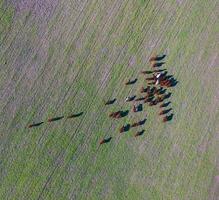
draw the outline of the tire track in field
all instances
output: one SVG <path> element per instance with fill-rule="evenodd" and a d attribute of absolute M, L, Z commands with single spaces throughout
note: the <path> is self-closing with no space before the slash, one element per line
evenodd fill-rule
<path fill-rule="evenodd" d="M 154 173 L 152 173 L 152 176 L 151 174 L 150 178 L 153 177 L 157 169 L 158 168 L 154 168 Z M 176 24 L 172 26 L 174 26 L 179 22 L 177 21 L 181 18 L 179 16 L 177 20 L 175 23 Z M 180 15 L 182 15 L 184 10 L 183 8 L 182 11 Z M 153 147 L 156 146 L 157 148 L 157 146 L 155 142 Z M 157 167 L 158 167 L 160 163 L 159 164 L 159 160 L 158 159 L 158 163 Z M 185 8 L 187 7 L 185 3 L 184 9 Z M 177 32 L 175 37 L 176 37 L 179 31 Z M 153 141 L 158 141 L 156 139 Z M 165 39 L 168 40 L 169 40 L 169 38 Z M 162 144 L 162 143 L 163 142 L 159 143 Z M 158 138 L 160 137 L 159 135 Z M 182 28 L 181 29 L 182 31 Z M 158 148 L 159 148 L 159 147 L 158 146 Z M 152 147 L 152 149 L 153 149 L 153 148 Z M 164 151 L 163 150 L 163 152 L 164 152 Z M 161 157 L 161 156 L 160 155 L 160 157 Z"/>
<path fill-rule="evenodd" d="M 53 82 L 51 85 L 52 87 Z M 48 87 L 47 90 L 49 89 Z M 47 96 L 48 96 L 48 95 L 47 94 Z"/>
<path fill-rule="evenodd" d="M 46 69 L 45 67 L 35 80 L 34 82 L 33 80 L 32 86 L 30 90 L 34 87 L 35 84 L 44 73 Z M 86 3 L 85 5 L 81 11 L 80 12 L 78 16 L 73 24 L 74 24 L 73 27 L 77 24 L 76 23 L 80 17 L 83 12 L 84 14 L 84 9 L 85 9 L 87 4 Z M 20 79 L 20 81 L 19 79 L 17 85 L 16 83 L 15 90 L 18 86 L 18 85 L 23 78 L 26 74 L 26 72 Z M 44 38 L 46 34 L 48 34 L 48 30 L 47 32 L 46 31 L 42 37 Z M 42 44 L 39 44 L 38 49 L 37 53 L 38 52 L 40 51 L 40 45 Z M 7 106 L 5 105 L 2 110 Z M 55 75 L 56 75 L 59 73 L 57 72 Z M 46 61 L 46 65 L 48 64 Z M 87 3 L 89 1 L 85 2 Z M 13 75 L 12 79 L 14 77 Z M 48 90 L 50 88 L 49 86 Z"/>
<path fill-rule="evenodd" d="M 194 42 L 193 40 L 193 44 L 196 44 L 204 30 L 205 30 L 206 26 L 205 25 L 206 23 L 209 27 L 209 23 L 208 23 L 214 14 L 214 12 L 211 12 L 207 18 L 206 22 L 204 23 L 202 28 L 199 33 L 198 36 Z M 201 165 L 204 158 L 202 157 L 200 157 L 197 161 L 196 165 L 196 169 L 199 170 Z M 198 177 L 199 179 L 198 174 L 196 174 L 194 179 L 192 179 L 193 183 L 193 187 L 197 182 Z M 212 139 L 212 134 L 208 134 L 208 133 L 202 138 L 207 138 L 207 139 L 209 142 L 211 137 Z M 201 63 L 203 64 L 199 67 L 204 70 L 206 69 L 204 67 L 205 63 Z M 189 196 L 189 192 L 191 190 L 191 186 L 189 191 L 186 193 L 187 198 Z M 216 18 L 214 22 L 213 20 L 213 24 L 216 24 L 217 20 Z M 183 163 L 181 159 L 179 164 Z M 216 8 L 217 2 L 216 5 L 213 7 Z M 192 147 L 192 144 L 189 146 Z M 211 126 L 207 126 L 208 128 Z M 210 121 L 208 124 L 211 123 Z M 191 192 L 190 194 L 192 194 Z"/>
<path fill-rule="evenodd" d="M 78 20 L 78 19 L 83 12 L 83 10 L 79 13 L 79 15 L 76 19 L 73 26 L 75 25 Z M 44 33 L 43 37 L 47 34 L 48 34 L 48 31 Z M 45 69 L 41 72 L 41 75 L 44 73 Z M 34 83 L 33 81 L 33 86 L 35 83 L 35 82 L 39 79 L 36 79 Z M 83 7 L 84 10 L 85 7 Z M 23 77 L 25 75 L 24 73 Z M 39 77 L 41 77 L 40 75 Z M 39 50 L 40 50 L 40 49 L 39 48 Z M 38 51 L 37 50 L 37 52 L 38 52 Z M 34 56 L 33 55 L 33 57 L 34 57 Z M 18 85 L 18 84 L 17 83 L 17 85 Z"/>
<path fill-rule="evenodd" d="M 32 100 L 34 98 L 33 96 Z M 47 90 L 49 89 L 48 87 Z M 47 96 L 49 96 L 48 94 Z M 52 85 L 51 84 L 51 86 L 52 86 Z M 13 120 L 12 119 L 12 121 L 13 121 Z"/>
<path fill-rule="evenodd" d="M 99 92 L 101 88 L 102 90 L 101 86 L 100 89 L 98 90 Z M 72 143 L 70 142 L 68 146 Z M 108 77 L 107 75 L 106 80 Z M 92 121 L 91 123 L 93 123 Z M 97 93 L 98 93 L 98 92 L 97 91 Z M 80 128 L 80 125 L 79 126 Z M 67 148 L 68 148 L 68 147 L 67 146 Z M 66 151 L 65 150 L 65 152 L 66 152 Z"/>
<path fill-rule="evenodd" d="M 153 174 L 155 174 L 155 171 L 156 173 L 158 166 L 159 168 L 159 162 L 156 168 L 154 168 L 154 173 Z M 176 37 L 177 35 L 180 31 L 179 30 L 176 34 Z M 165 152 L 167 151 L 163 151 L 163 155 Z M 197 38 L 199 38 L 198 36 Z M 187 15 L 187 17 L 188 17 L 188 16 Z M 184 22 L 185 22 L 185 21 L 184 20 Z M 181 29 L 182 31 L 182 28 Z M 156 146 L 156 145 L 155 144 L 155 146 Z M 166 147 L 166 149 L 167 149 L 167 148 Z M 171 173 L 171 172 L 170 171 L 170 173 Z M 154 175 L 152 175 L 152 176 L 153 176 Z"/>
<path fill-rule="evenodd" d="M 52 85 L 52 84 L 51 83 L 51 85 Z"/>
<path fill-rule="evenodd" d="M 155 47 L 157 46 L 159 39 L 158 39 L 156 44 Z M 165 26 L 167 27 L 171 19 L 170 19 L 167 25 Z M 113 148 L 115 151 L 115 147 L 114 149 L 115 145 Z M 172 17 L 171 18 L 173 17 L 175 13 L 174 13 Z M 160 38 L 162 37 L 162 33 L 161 36 Z M 183 14 L 183 11 L 182 12 Z M 165 29 L 164 28 L 164 30 L 165 30 Z M 136 52 L 136 54 L 137 54 L 137 53 Z M 117 144 L 118 144 L 118 143 L 117 142 Z M 111 153 L 112 153 L 112 152 L 111 151 Z"/>
<path fill-rule="evenodd" d="M 118 58 L 116 59 L 115 64 L 119 57 L 120 57 L 121 53 L 119 55 Z M 97 92 L 98 93 L 98 91 L 100 91 L 101 87 L 99 89 Z M 107 80 L 108 76 L 106 77 Z M 70 146 L 71 142 L 69 143 Z M 107 74 L 109 75 L 110 73 Z M 92 121 L 91 123 L 93 123 Z M 66 149 L 69 148 L 68 147 Z M 88 138 L 89 139 L 90 137 Z M 121 51 L 121 52 L 123 52 Z M 107 120 L 107 119 L 106 120 Z M 80 127 L 80 126 L 79 127 Z M 91 135 L 90 135 L 91 136 Z M 66 151 L 65 152 L 66 152 Z"/>
<path fill-rule="evenodd" d="M 161 35 L 160 39 L 162 37 Z M 157 46 L 157 45 L 158 44 L 154 45 Z M 113 149 L 115 149 L 114 147 Z M 159 40 L 158 39 L 158 41 L 159 41 Z M 158 43 L 158 42 L 157 41 L 157 43 Z M 120 139 L 120 136 L 119 137 Z M 119 142 L 119 141 L 118 140 L 118 142 Z M 117 144 L 118 144 L 118 143 L 117 142 Z M 112 153 L 111 152 L 111 154 L 112 154 Z"/>
<path fill-rule="evenodd" d="M 203 26 L 202 30 L 199 31 L 199 35 L 198 35 L 196 40 L 194 41 L 193 42 L 194 45 L 198 40 L 201 34 L 205 27 Z M 181 159 L 181 162 L 180 160 L 179 164 L 180 166 L 183 161 L 183 159 Z M 180 141 L 180 140 L 179 136 L 177 141 L 176 139 L 176 142 Z M 169 175 L 170 177 L 171 171 L 170 169 Z M 193 55 L 189 56 L 192 57 L 192 56 Z M 205 64 L 201 65 L 204 66 L 204 65 Z M 172 166 L 171 170 L 173 168 Z M 165 183 L 166 182 L 162 183 L 165 184 Z M 209 16 L 209 18 L 210 18 L 210 17 Z M 207 19 L 207 21 L 208 21 L 208 20 Z M 203 69 L 204 69 L 204 68 L 203 67 Z M 188 92 L 189 94 L 189 91 Z M 179 125 L 180 127 L 180 124 Z M 173 143 L 172 142 L 172 144 L 173 144 Z"/>

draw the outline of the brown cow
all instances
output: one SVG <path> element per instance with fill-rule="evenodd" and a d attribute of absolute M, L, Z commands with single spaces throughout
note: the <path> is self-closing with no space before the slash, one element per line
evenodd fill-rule
<path fill-rule="evenodd" d="M 137 112 L 137 108 L 134 104 L 132 110 L 133 112 Z"/>
<path fill-rule="evenodd" d="M 150 78 L 145 78 L 146 81 L 153 81 L 151 80 L 155 81 L 155 77 L 148 77 Z"/>
<path fill-rule="evenodd" d="M 164 110 L 163 110 L 158 114 L 161 115 L 165 114 Z"/>
<path fill-rule="evenodd" d="M 149 82 L 148 85 L 155 85 L 156 82 Z"/>
<path fill-rule="evenodd" d="M 135 127 L 139 125 L 139 124 L 140 123 L 136 122 L 132 124 L 131 127 Z"/>
<path fill-rule="evenodd" d="M 169 121 L 168 120 L 168 117 L 166 116 L 165 115 L 162 121 L 165 122 Z"/>
<path fill-rule="evenodd" d="M 151 106 L 155 105 L 155 102 L 154 101 L 150 101 L 149 106 Z"/>
<path fill-rule="evenodd" d="M 147 92 L 147 88 L 141 87 L 140 92 L 141 93 Z"/>
<path fill-rule="evenodd" d="M 140 71 L 141 74 L 147 74 L 149 72 L 145 71 Z"/>
<path fill-rule="evenodd" d="M 121 115 L 121 111 L 116 111 L 118 112 L 113 112 L 109 114 L 109 117 L 115 118 L 119 118 Z"/>
<path fill-rule="evenodd" d="M 124 132 L 124 126 L 122 126 L 119 131 L 120 131 L 120 133 Z"/>
<path fill-rule="evenodd" d="M 155 54 L 154 56 L 150 57 L 149 62 L 153 62 L 156 61 L 157 57 Z"/>
<path fill-rule="evenodd" d="M 151 62 L 151 67 L 153 68 L 157 67 L 157 63 L 154 61 Z"/>

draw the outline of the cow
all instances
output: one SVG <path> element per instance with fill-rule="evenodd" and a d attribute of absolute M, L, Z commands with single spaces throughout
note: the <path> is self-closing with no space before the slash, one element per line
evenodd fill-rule
<path fill-rule="evenodd" d="M 147 88 L 141 87 L 140 92 L 141 93 L 147 92 Z"/>
<path fill-rule="evenodd" d="M 109 114 L 109 117 L 115 118 L 119 118 L 121 115 L 121 111 L 116 111 L 118 112 L 113 112 Z"/>
<path fill-rule="evenodd" d="M 155 85 L 156 82 L 154 80 L 153 82 L 149 82 L 148 85 Z"/>
<path fill-rule="evenodd" d="M 165 122 L 169 121 L 168 120 L 168 117 L 166 116 L 164 116 L 162 121 Z"/>
<path fill-rule="evenodd" d="M 150 63 L 156 61 L 157 57 L 156 55 L 151 57 L 150 57 L 149 61 Z"/>
<path fill-rule="evenodd" d="M 137 112 L 138 111 L 137 106 L 133 105 L 132 111 L 135 112 Z"/>
<path fill-rule="evenodd" d="M 149 106 L 151 106 L 155 105 L 155 102 L 154 101 L 150 101 Z"/>
<path fill-rule="evenodd" d="M 147 81 L 153 81 L 151 80 L 155 81 L 155 77 L 151 77 L 144 79 Z"/>
<path fill-rule="evenodd" d="M 136 122 L 132 124 L 131 127 L 135 127 L 139 125 L 139 124 L 140 123 Z"/>
<path fill-rule="evenodd" d="M 124 126 L 123 126 L 119 129 L 120 133 L 124 132 Z"/>

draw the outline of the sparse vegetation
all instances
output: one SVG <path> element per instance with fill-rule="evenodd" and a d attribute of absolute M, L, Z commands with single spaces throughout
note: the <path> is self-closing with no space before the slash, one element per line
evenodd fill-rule
<path fill-rule="evenodd" d="M 25 5 L 23 0 L 7 1 L 0 0 L 0 147 L 1 151 L 0 156 L 0 199 L 61 199 L 128 199 L 132 200 L 153 199 L 196 199 L 200 200 L 215 199 L 218 195 L 219 182 L 217 177 L 219 173 L 218 169 L 218 123 L 219 119 L 218 66 L 219 62 L 217 41 L 218 25 L 218 0 L 172 0 L 168 1 L 162 0 L 120 0 L 104 1 L 96 0 L 84 1 L 58 0 L 38 1 L 34 8 L 31 0 Z M 171 107 L 174 113 L 173 119 L 164 124 L 159 115 L 160 111 L 159 107 L 143 105 L 143 112 L 131 113 L 116 120 L 108 118 L 110 112 L 132 110 L 132 102 L 124 102 L 127 96 L 141 95 L 139 88 L 147 86 L 144 75 L 139 72 L 151 70 L 149 59 L 154 52 L 167 55 L 162 66 L 179 81 L 176 87 L 168 89 L 171 93 L 171 104 L 165 105 L 165 111 Z M 120 134 L 119 130 L 123 125 L 136 123 L 146 118 L 145 123 Z M 125 81 L 138 78 L 137 82 L 129 87 L 125 87 Z M 66 116 L 64 118 L 50 123 L 46 122 L 50 117 Z M 113 105 L 105 105 L 106 100 L 117 98 Z M 107 144 L 99 145 L 101 139 L 105 139 Z M 34 128 L 27 128 L 29 124 L 34 124 Z M 77 117 L 71 114 L 82 113 Z"/>

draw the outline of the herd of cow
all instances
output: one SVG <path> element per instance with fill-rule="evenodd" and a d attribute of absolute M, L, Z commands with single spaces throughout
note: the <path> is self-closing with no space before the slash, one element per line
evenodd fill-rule
<path fill-rule="evenodd" d="M 141 94 L 140 98 L 135 96 L 129 96 L 125 98 L 125 102 L 133 102 L 132 108 L 132 112 L 139 112 L 143 110 L 142 104 L 147 104 L 151 106 L 159 105 L 160 110 L 159 115 L 163 116 L 162 121 L 165 122 L 170 121 L 173 117 L 173 113 L 169 114 L 172 109 L 165 109 L 170 105 L 170 101 L 166 101 L 171 95 L 170 91 L 166 94 L 167 88 L 175 86 L 177 82 L 172 75 L 168 75 L 167 70 L 165 69 L 159 69 L 165 62 L 158 62 L 165 58 L 165 55 L 162 56 L 155 56 L 151 57 L 149 61 L 152 68 L 152 70 L 148 71 L 141 71 L 140 73 L 144 76 L 147 86 L 142 86 L 139 91 Z M 119 130 L 120 134 L 121 133 L 125 132 L 132 128 L 143 125 L 147 121 L 144 119 L 135 123 L 131 124 L 123 125 Z M 108 117 L 118 119 L 124 117 L 128 115 L 129 111 L 119 111 L 110 113 Z M 64 115 L 59 117 L 49 118 L 46 122 L 51 122 L 60 120 L 64 118 Z M 82 112 L 70 115 L 66 117 L 67 119 L 74 118 L 81 116 L 84 113 Z M 125 85 L 134 85 L 137 81 L 137 77 L 136 79 L 125 82 Z M 112 137 L 103 139 L 99 143 L 100 145 L 107 143 L 111 140 Z M 36 123 L 28 125 L 28 128 L 31 128 L 39 126 L 45 122 L 39 122 L 41 123 Z M 113 104 L 117 99 L 113 99 L 106 102 L 105 101 L 105 105 L 109 105 Z M 143 134 L 145 130 L 141 130 L 134 134 L 135 137 L 139 136 Z M 146 77 L 149 75 L 151 75 L 150 77 Z"/>
<path fill-rule="evenodd" d="M 150 106 L 154 106 L 159 104 L 160 111 L 159 113 L 162 117 L 162 121 L 165 122 L 170 121 L 173 117 L 173 113 L 169 113 L 172 111 L 172 108 L 165 108 L 170 105 L 170 101 L 166 101 L 171 95 L 170 91 L 166 94 L 167 88 L 175 86 L 177 82 L 172 75 L 168 75 L 167 69 L 159 69 L 165 62 L 158 62 L 164 59 L 165 55 L 162 56 L 155 56 L 151 57 L 149 61 L 152 68 L 152 71 L 141 71 L 140 73 L 145 76 L 152 75 L 149 77 L 145 77 L 145 82 L 146 80 L 147 85 L 146 87 L 142 86 L 139 91 L 142 95 L 140 97 L 136 97 L 136 95 L 126 97 L 125 102 L 133 102 L 132 108 L 132 112 L 140 112 L 143 108 L 142 104 L 147 104 Z M 131 128 L 143 125 L 146 121 L 146 119 L 136 122 L 132 124 L 127 124 L 122 126 L 119 130 L 120 133 L 126 132 Z M 118 119 L 128 115 L 129 111 L 119 111 L 115 112 L 109 113 L 109 117 Z M 137 77 L 136 79 L 125 82 L 125 85 L 134 85 L 137 81 Z M 102 139 L 99 143 L 100 144 L 108 143 L 111 139 L 111 137 L 106 139 Z M 139 136 L 143 134 L 145 130 L 135 132 L 134 137 Z M 117 100 L 115 99 L 105 102 L 105 105 L 111 105 Z"/>

